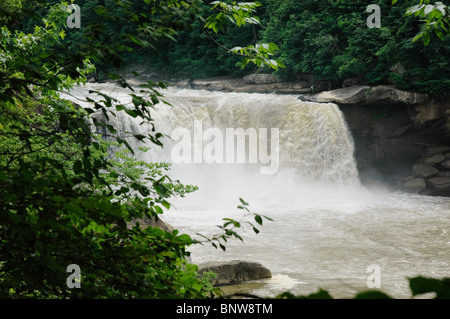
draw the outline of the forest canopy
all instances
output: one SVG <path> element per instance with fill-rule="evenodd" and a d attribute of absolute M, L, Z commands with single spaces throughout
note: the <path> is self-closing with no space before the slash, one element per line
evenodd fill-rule
<path fill-rule="evenodd" d="M 226 47 L 232 47 L 235 43 L 250 44 L 260 41 L 276 43 L 280 49 L 280 58 L 286 66 L 275 73 L 285 80 L 296 80 L 303 73 L 313 74 L 316 81 L 324 80 L 333 82 L 334 87 L 341 87 L 343 80 L 356 77 L 360 83 L 371 84 L 393 84 L 401 88 L 436 94 L 447 94 L 450 90 L 450 37 L 444 36 L 449 24 L 442 23 L 444 30 L 440 32 L 423 33 L 423 17 L 417 17 L 413 14 L 405 15 L 408 9 L 418 4 L 418 1 L 399 1 L 393 5 L 391 0 L 358 1 L 280 0 L 262 0 L 260 11 L 261 24 L 245 26 L 246 32 L 233 25 L 227 26 L 226 32 L 210 35 L 203 33 L 201 22 L 196 22 L 186 31 L 181 32 L 177 42 L 166 40 L 158 43 L 158 53 L 134 55 L 129 56 L 129 60 L 138 61 L 149 68 L 168 77 L 187 77 L 196 78 L 226 75 L 244 75 L 262 70 L 250 65 L 243 70 L 239 68 L 239 57 L 227 55 L 224 49 L 210 40 L 210 36 Z M 381 27 L 368 29 L 367 20 L 370 14 L 365 11 L 369 3 L 379 5 L 381 12 Z M 413 41 L 419 33 L 432 44 L 424 46 L 422 41 Z"/>

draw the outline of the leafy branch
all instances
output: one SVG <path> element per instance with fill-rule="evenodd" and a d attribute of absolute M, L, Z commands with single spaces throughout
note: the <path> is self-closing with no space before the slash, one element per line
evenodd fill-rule
<path fill-rule="evenodd" d="M 240 199 L 241 204 L 236 207 L 245 212 L 239 221 L 229 218 L 223 218 L 224 224 L 216 226 L 222 231 L 220 233 L 215 235 L 210 238 L 198 232 L 197 235 L 203 238 L 203 241 L 196 240 L 193 242 L 202 244 L 206 242 L 210 243 L 214 248 L 218 249 L 220 247 L 224 252 L 226 249 L 225 243 L 231 238 L 235 238 L 243 242 L 243 238 L 239 235 L 238 230 L 243 228 L 243 225 L 249 225 L 257 235 L 260 231 L 257 227 L 262 226 L 263 224 L 263 220 L 274 221 L 270 217 L 263 215 L 258 214 L 251 212 L 248 207 L 250 205 L 241 198 Z M 249 217 L 253 219 L 255 222 L 248 221 Z M 257 226 L 253 223 L 256 222 Z"/>
<path fill-rule="evenodd" d="M 434 34 L 443 41 L 450 33 L 450 7 L 442 2 L 436 2 L 432 5 L 431 0 L 420 0 L 420 3 L 411 7 L 406 11 L 405 16 L 413 16 L 420 19 L 424 23 L 421 27 L 420 32 L 412 39 L 413 43 L 422 38 L 424 46 L 426 46 L 430 43 L 431 35 Z M 392 0 L 392 4 L 394 4 L 399 0 Z"/>
<path fill-rule="evenodd" d="M 280 59 L 276 60 L 272 58 L 279 49 L 277 45 L 273 43 L 266 43 L 251 45 L 244 47 L 235 47 L 230 49 L 216 41 L 208 31 L 209 30 L 213 30 L 216 34 L 223 29 L 227 22 L 230 22 L 239 27 L 247 25 L 260 25 L 260 19 L 252 15 L 257 11 L 254 9 L 262 5 L 258 2 L 245 2 L 228 4 L 221 1 L 215 1 L 210 4 L 214 6 L 210 9 L 218 12 L 206 18 L 204 26 L 210 39 L 217 45 L 230 52 L 245 58 L 240 63 L 242 70 L 248 63 L 252 62 L 258 67 L 265 65 L 275 70 L 279 68 L 285 68 L 284 64 Z"/>

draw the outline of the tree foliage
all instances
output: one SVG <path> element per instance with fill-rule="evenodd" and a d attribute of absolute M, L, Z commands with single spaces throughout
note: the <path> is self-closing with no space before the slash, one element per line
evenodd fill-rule
<path fill-rule="evenodd" d="M 216 41 L 232 49 L 231 43 L 238 41 L 241 47 L 256 45 L 259 41 L 276 43 L 280 50 L 277 57 L 287 67 L 279 69 L 276 73 L 284 80 L 295 80 L 302 77 L 302 73 L 313 74 L 316 81 L 326 80 L 333 84 L 335 88 L 342 87 L 343 80 L 356 77 L 362 84 L 394 84 L 401 88 L 421 91 L 426 93 L 445 94 L 450 91 L 450 67 L 449 60 L 450 40 L 448 36 L 448 7 L 425 1 L 414 7 L 418 2 L 413 0 L 400 1 L 393 6 L 391 0 L 375 0 L 369 3 L 379 5 L 381 9 L 381 28 L 368 29 L 367 22 L 370 14 L 366 12 L 368 1 L 266 0 L 261 2 L 261 23 L 238 28 L 234 25 L 227 28 L 227 33 L 214 35 Z M 148 66 L 171 76 L 186 77 L 200 77 L 224 75 L 245 75 L 262 69 L 247 67 L 241 71 L 234 67 L 242 61 L 225 56 L 223 48 L 215 46 L 208 41 L 208 36 L 200 31 L 202 26 L 198 25 L 193 33 L 181 33 L 179 40 L 180 46 L 171 51 L 160 50 L 160 55 L 144 57 Z M 431 45 L 425 46 L 416 39 L 423 38 L 425 44 L 433 40 Z M 262 71 L 273 72 L 269 67 Z"/>
<path fill-rule="evenodd" d="M 431 3 L 431 0 L 421 0 L 420 3 L 408 8 L 405 15 L 419 18 L 424 22 L 419 33 L 414 37 L 413 42 L 414 42 L 421 38 L 426 47 L 429 43 L 433 33 L 434 34 L 443 41 L 450 35 L 450 7 L 442 2 Z M 399 0 L 392 0 L 393 5 Z"/>
<path fill-rule="evenodd" d="M 434 299 L 450 299 L 450 278 L 437 279 L 433 278 L 419 276 L 408 279 L 411 292 L 411 297 L 421 297 L 425 294 L 433 294 Z M 320 289 L 318 292 L 307 295 L 303 295 L 297 296 L 288 292 L 282 293 L 275 297 L 278 299 L 334 299 L 326 290 Z M 356 294 L 352 299 L 393 299 L 391 296 L 379 290 L 371 290 L 362 292 Z"/>
<path fill-rule="evenodd" d="M 381 28 L 368 29 L 367 22 L 368 15 L 365 11 L 368 2 L 362 1 L 320 1 L 308 0 L 303 2 L 289 1 L 269 1 L 269 10 L 273 13 L 264 30 L 264 38 L 269 37 L 280 46 L 283 59 L 287 67 L 282 74 L 292 77 L 299 73 L 312 73 L 318 78 L 333 81 L 338 88 L 345 78 L 358 78 L 361 83 L 372 84 L 387 83 L 396 85 L 402 88 L 418 90 L 429 93 L 445 94 L 448 90 L 450 70 L 448 55 L 450 44 L 448 37 L 442 41 L 434 42 L 432 46 L 425 47 L 419 43 L 412 41 L 420 29 L 419 22 L 412 17 L 403 15 L 411 5 L 412 1 L 405 1 L 392 6 L 390 1 L 372 1 L 381 7 Z"/>
<path fill-rule="evenodd" d="M 91 91 L 86 100 L 92 106 L 82 108 L 60 97 L 59 93 L 85 81 L 98 63 L 118 67 L 123 65 L 123 53 L 154 46 L 161 39 L 172 39 L 194 19 L 204 20 L 199 14 L 202 1 L 112 1 L 79 1 L 93 10 L 84 12 L 89 16 L 80 30 L 68 30 L 65 23 L 69 14 L 63 9 L 69 4 L 43 0 L 15 2 L 9 0 L 2 8 L 0 50 L 0 297 L 20 298 L 203 298 L 215 292 L 207 278 L 197 278 L 197 266 L 185 262 L 189 255 L 187 248 L 195 242 L 189 235 L 141 225 L 138 220 L 157 217 L 170 207 L 170 198 L 194 191 L 197 187 L 170 180 L 165 173 L 170 167 L 165 163 L 145 163 L 132 157 L 135 150 L 130 146 L 129 139 L 144 141 L 153 148 L 162 146 L 161 135 L 153 125 L 152 110 L 164 101 L 162 92 L 166 87 L 165 83 L 150 82 L 133 88 L 122 77 L 111 75 L 118 85 L 129 90 L 131 102 L 126 104 L 99 91 Z M 109 120 L 119 113 L 138 119 L 152 128 L 147 133 L 118 132 Z M 70 289 L 66 286 L 67 266 L 72 264 L 80 265 L 82 289 Z M 248 17 L 240 8 L 233 16 L 237 22 Z M 232 237 L 236 233 L 228 233 L 223 238 Z M 106 133 L 110 142 L 103 141 Z"/>

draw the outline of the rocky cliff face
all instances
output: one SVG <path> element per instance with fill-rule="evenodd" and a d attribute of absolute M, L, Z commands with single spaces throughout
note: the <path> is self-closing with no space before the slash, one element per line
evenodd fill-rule
<path fill-rule="evenodd" d="M 432 160 L 446 162 L 446 153 L 439 154 L 439 158 L 430 159 L 430 152 L 441 146 L 450 146 L 450 99 L 433 97 L 423 94 L 399 90 L 392 86 L 353 86 L 321 93 L 302 98 L 318 102 L 333 102 L 338 104 L 346 117 L 349 127 L 353 133 L 356 149 L 356 156 L 362 181 L 367 182 L 377 181 L 400 187 L 405 190 L 433 195 L 450 195 L 450 180 L 441 180 L 449 177 L 446 168 L 438 163 L 426 163 Z M 436 171 L 431 176 L 440 180 L 424 180 L 423 176 L 417 175 L 418 164 L 428 166 Z"/>
<path fill-rule="evenodd" d="M 427 148 L 422 154 L 422 156 L 419 160 L 413 167 L 413 174 L 401 180 L 399 184 L 404 190 L 408 192 L 424 194 L 425 195 L 450 196 L 450 146 L 439 146 Z"/>

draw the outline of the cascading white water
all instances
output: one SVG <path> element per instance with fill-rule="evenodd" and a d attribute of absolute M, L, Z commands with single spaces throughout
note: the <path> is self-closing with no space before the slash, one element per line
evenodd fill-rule
<path fill-rule="evenodd" d="M 227 129 L 256 130 L 255 152 L 261 151 L 260 139 L 267 136 L 267 140 L 263 146 L 268 148 L 263 153 L 268 154 L 273 146 L 270 133 L 274 129 L 278 130 L 279 149 L 271 155 L 279 157 L 279 167 L 291 169 L 300 175 L 312 181 L 351 184 L 358 184 L 358 173 L 353 155 L 354 151 L 353 142 L 344 118 L 338 107 L 334 104 L 302 102 L 292 95 L 260 94 L 227 93 L 187 90 L 165 91 L 165 98 L 173 107 L 161 103 L 153 114 L 157 131 L 172 137 L 175 129 L 180 128 L 189 130 L 191 139 L 181 140 L 178 144 L 185 142 L 201 144 L 189 146 L 192 153 L 198 145 L 202 156 L 206 146 L 213 141 L 205 139 L 204 132 L 211 128 L 216 128 L 226 139 Z M 121 132 L 146 132 L 149 127 L 139 125 L 140 121 L 120 112 L 112 119 L 112 124 Z M 158 150 L 149 160 L 174 161 L 171 151 L 176 143 L 172 140 L 166 138 L 164 150 Z M 126 90 L 115 88 L 111 95 L 122 101 L 130 100 Z M 225 147 L 226 141 L 220 141 L 224 146 L 221 164 L 236 164 L 236 158 L 228 163 L 225 158 L 227 150 Z M 97 84 L 90 87 L 107 92 L 111 90 L 111 84 Z M 245 153 L 247 159 L 242 162 L 249 164 L 249 149 L 252 142 L 247 136 Z M 195 161 L 195 155 L 191 155 L 189 162 L 202 164 L 203 160 Z M 79 97 L 86 95 L 87 90 L 76 92 Z M 196 132 L 196 123 L 201 123 L 201 132 Z M 139 145 L 133 139 L 129 139 L 130 144 Z M 257 135 L 264 132 L 263 136 Z"/>
<path fill-rule="evenodd" d="M 178 129 L 187 129 L 190 139 L 178 140 L 164 140 L 164 149 L 155 148 L 153 153 L 136 155 L 149 161 L 174 161 L 172 150 L 177 146 L 189 151 L 190 162 L 174 164 L 170 174 L 184 183 L 199 185 L 199 191 L 184 198 L 173 200 L 174 208 L 165 214 L 164 219 L 179 229 L 193 236 L 198 232 L 209 235 L 219 232 L 216 227 L 224 217 L 239 219 L 243 213 L 236 208 L 240 197 L 249 202 L 251 210 L 272 217 L 275 222 L 265 222 L 260 234 L 255 235 L 251 228 L 243 230 L 244 243 L 233 241 L 227 243 L 227 252 L 217 251 L 209 246 L 197 245 L 191 248 L 193 261 L 197 263 L 214 260 L 246 259 L 264 263 L 275 275 L 272 279 L 244 285 L 244 289 L 263 296 L 270 296 L 288 290 L 297 294 L 314 293 L 319 287 L 329 290 L 334 297 L 350 297 L 359 291 L 367 289 L 368 265 L 378 265 L 381 273 L 381 289 L 394 297 L 405 298 L 410 296 L 407 277 L 417 276 L 450 277 L 450 239 L 447 232 L 450 225 L 450 199 L 446 198 L 390 193 L 384 190 L 367 189 L 360 185 L 353 155 L 353 142 L 341 112 L 335 104 L 304 103 L 289 95 L 229 93 L 171 89 L 163 92 L 166 99 L 173 107 L 161 104 L 153 114 L 157 130 L 170 136 Z M 275 174 L 261 174 L 261 168 L 270 164 L 261 162 L 261 156 L 257 156 L 257 162 L 249 163 L 249 142 L 245 147 L 246 157 L 244 163 L 237 164 L 237 158 L 227 163 L 226 128 L 255 129 L 258 142 L 267 132 L 267 150 L 262 151 L 258 143 L 257 155 L 267 153 L 275 162 L 274 135 L 269 134 L 277 128 L 279 133 L 279 166 Z M 71 93 L 80 98 L 84 97 L 89 89 L 100 90 L 124 102 L 130 101 L 126 91 L 116 88 L 111 84 L 89 84 L 89 88 L 77 88 Z M 126 117 L 118 116 L 114 125 L 121 131 L 141 132 L 149 129 Z M 214 164 L 207 163 L 208 146 L 221 137 L 225 139 L 214 149 L 224 151 Z M 204 135 L 210 128 L 216 128 L 215 140 Z"/>

